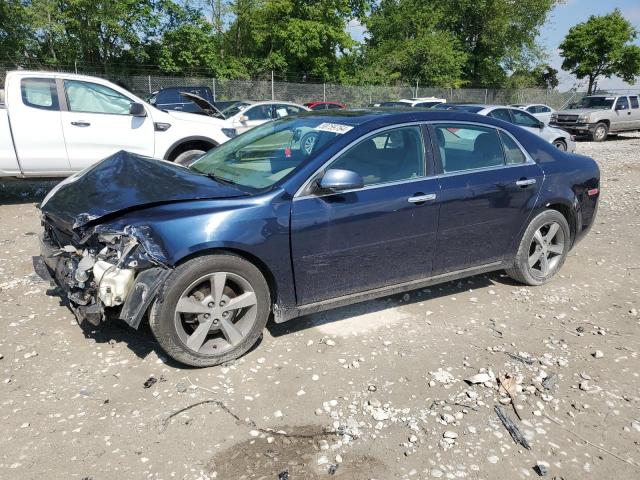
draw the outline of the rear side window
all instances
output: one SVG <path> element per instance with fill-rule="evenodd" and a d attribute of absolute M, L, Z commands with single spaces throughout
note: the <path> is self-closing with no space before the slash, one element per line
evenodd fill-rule
<path fill-rule="evenodd" d="M 259 105 L 245 110 L 244 115 L 250 120 L 268 120 L 272 119 L 272 104 L 266 104 L 264 105 Z M 284 111 L 286 114 L 286 109 Z"/>
<path fill-rule="evenodd" d="M 538 110 L 537 113 L 547 113 L 551 111 L 552 110 L 548 107 L 544 106 L 538 106 Z"/>
<path fill-rule="evenodd" d="M 21 80 L 21 94 L 24 105 L 35 108 L 50 110 L 59 110 L 59 101 L 57 93 L 56 84 L 54 79 L 46 79 L 26 78 Z"/>
<path fill-rule="evenodd" d="M 497 109 L 490 112 L 489 112 L 487 116 L 505 121 L 511 123 L 512 123 L 512 120 L 508 110 L 504 109 Z"/>
<path fill-rule="evenodd" d="M 504 132 L 500 132 L 500 136 L 503 142 L 506 164 L 509 165 L 521 164 L 526 162 L 526 156 L 511 137 Z"/>
<path fill-rule="evenodd" d="M 434 126 L 435 134 L 444 173 L 456 172 L 504 165 L 504 155 L 501 141 L 497 131 L 493 128 L 465 125 L 448 124 Z"/>
<path fill-rule="evenodd" d="M 340 105 L 334 104 L 328 104 L 327 107 L 327 109 L 341 109 L 342 107 Z"/>
<path fill-rule="evenodd" d="M 640 105 L 637 96 L 631 96 L 629 97 L 631 106 L 632 109 L 636 109 L 640 108 Z"/>

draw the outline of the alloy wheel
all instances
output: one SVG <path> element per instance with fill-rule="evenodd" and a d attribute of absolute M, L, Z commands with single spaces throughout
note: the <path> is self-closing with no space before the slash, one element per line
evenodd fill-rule
<path fill-rule="evenodd" d="M 316 135 L 307 135 L 304 139 L 302 148 L 306 155 L 310 155 L 313 151 L 317 137 Z"/>
<path fill-rule="evenodd" d="M 257 320 L 257 297 L 250 283 L 240 275 L 228 272 L 215 272 L 204 276 L 191 283 L 182 293 L 175 307 L 174 323 L 177 334 L 186 347 L 197 353 L 219 355 L 235 347 L 243 341 L 251 330 Z"/>
<path fill-rule="evenodd" d="M 565 247 L 565 238 L 564 231 L 559 223 L 555 222 L 550 222 L 541 226 L 534 234 L 529 250 L 528 265 L 531 271 L 537 276 L 542 277 L 546 277 L 556 269 L 562 258 Z"/>
<path fill-rule="evenodd" d="M 606 132 L 606 128 L 603 126 L 598 126 L 595 131 L 595 135 L 596 139 L 601 140 L 605 138 Z"/>

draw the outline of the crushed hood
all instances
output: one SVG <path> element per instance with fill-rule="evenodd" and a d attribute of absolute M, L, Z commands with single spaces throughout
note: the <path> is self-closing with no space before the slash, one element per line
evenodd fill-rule
<path fill-rule="evenodd" d="M 46 196 L 40 206 L 42 213 L 61 227 L 69 231 L 79 229 L 107 215 L 148 206 L 180 201 L 239 197 L 247 194 L 231 186 L 223 184 L 189 169 L 169 162 L 153 159 L 123 151 L 113 155 L 61 182 Z"/>
<path fill-rule="evenodd" d="M 216 114 L 221 118 L 225 118 L 218 108 L 214 105 L 205 99 L 195 94 L 188 92 L 180 92 L 180 95 L 196 104 L 202 111 L 212 116 Z"/>

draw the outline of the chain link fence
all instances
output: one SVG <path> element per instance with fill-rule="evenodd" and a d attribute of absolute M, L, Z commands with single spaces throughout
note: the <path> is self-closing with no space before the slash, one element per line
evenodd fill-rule
<path fill-rule="evenodd" d="M 556 90 L 538 89 L 463 89 L 420 87 L 408 85 L 381 86 L 377 85 L 341 85 L 326 83 L 298 83 L 263 80 L 222 80 L 208 77 L 188 76 L 165 76 L 154 74 L 141 75 L 137 74 L 103 74 L 85 70 L 71 69 L 70 73 L 78 73 L 106 78 L 123 86 L 143 98 L 156 91 L 166 87 L 205 86 L 211 88 L 215 101 L 244 100 L 266 100 L 271 99 L 305 103 L 318 100 L 340 102 L 354 108 L 403 98 L 424 97 L 442 98 L 450 102 L 484 103 L 489 104 L 542 103 L 557 109 L 562 109 L 572 102 L 579 100 L 584 94 L 580 92 L 560 92 Z M 3 86 L 6 72 L 12 68 L 0 64 L 0 88 Z"/>

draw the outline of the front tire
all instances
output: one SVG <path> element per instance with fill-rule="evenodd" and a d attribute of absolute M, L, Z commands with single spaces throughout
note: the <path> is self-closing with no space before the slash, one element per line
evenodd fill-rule
<path fill-rule="evenodd" d="M 567 150 L 567 145 L 565 141 L 561 139 L 558 139 L 553 142 L 553 145 L 560 150 L 564 152 L 568 151 Z"/>
<path fill-rule="evenodd" d="M 212 366 L 236 359 L 248 351 L 261 336 L 268 319 L 271 305 L 269 288 L 263 275 L 254 265 L 240 257 L 228 253 L 195 258 L 177 267 L 167 280 L 150 311 L 149 320 L 151 330 L 160 345 L 170 357 L 186 365 L 201 367 Z"/>
<path fill-rule="evenodd" d="M 569 251 L 571 238 L 568 222 L 562 214 L 555 210 L 546 210 L 537 215 L 529 224 L 521 240 L 513 267 L 506 270 L 508 275 L 516 281 L 533 286 L 541 285 L 549 281 L 561 268 Z"/>
<path fill-rule="evenodd" d="M 596 126 L 592 134 L 592 140 L 596 142 L 603 142 L 607 139 L 608 133 L 608 127 L 606 123 L 600 122 L 596 124 Z"/>
<path fill-rule="evenodd" d="M 206 152 L 204 150 L 196 149 L 192 149 L 181 153 L 174 159 L 174 162 L 184 166 L 188 167 L 192 164 L 201 156 Z"/>

